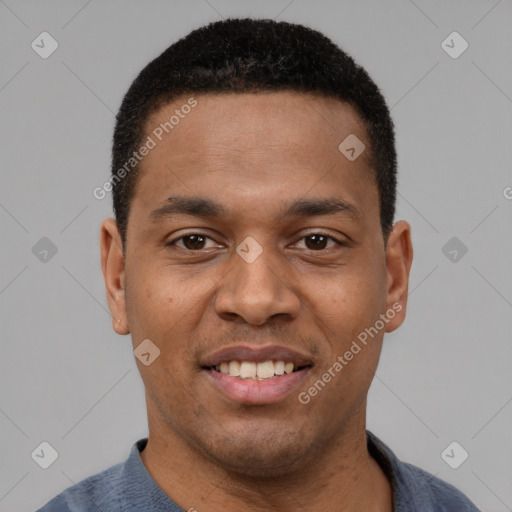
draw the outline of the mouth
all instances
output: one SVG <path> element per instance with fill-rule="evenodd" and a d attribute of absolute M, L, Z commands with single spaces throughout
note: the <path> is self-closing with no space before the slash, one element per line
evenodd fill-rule
<path fill-rule="evenodd" d="M 238 403 L 251 404 L 265 404 L 278 402 L 284 400 L 294 389 L 299 387 L 313 366 L 312 359 L 297 352 L 283 347 L 271 346 L 256 348 L 248 346 L 237 346 L 224 349 L 213 354 L 202 361 L 201 368 L 209 380 L 223 397 Z"/>
<path fill-rule="evenodd" d="M 311 365 L 297 366 L 291 361 L 277 360 L 276 361 L 270 360 L 259 362 L 249 361 L 231 360 L 221 362 L 219 365 L 202 367 L 203 369 L 220 373 L 243 380 L 247 379 L 259 381 L 278 378 L 284 375 L 289 375 L 307 368 L 311 367 Z"/>

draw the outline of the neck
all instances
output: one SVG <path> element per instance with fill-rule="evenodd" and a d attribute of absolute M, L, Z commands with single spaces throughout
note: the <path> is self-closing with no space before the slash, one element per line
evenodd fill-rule
<path fill-rule="evenodd" d="M 308 461 L 299 469 L 279 477 L 266 478 L 242 475 L 221 467 L 194 449 L 182 438 L 149 418 L 149 434 L 147 446 L 141 454 L 142 461 L 153 479 L 168 496 L 185 510 L 217 512 L 228 510 L 244 509 L 253 512 L 276 510 L 283 512 L 302 510 L 316 511 L 335 510 L 346 512 L 364 511 L 373 512 L 392 512 L 392 494 L 389 482 L 379 465 L 368 453 L 365 426 L 365 411 L 361 416 L 350 421 L 332 443 L 314 456 L 314 462 Z"/>

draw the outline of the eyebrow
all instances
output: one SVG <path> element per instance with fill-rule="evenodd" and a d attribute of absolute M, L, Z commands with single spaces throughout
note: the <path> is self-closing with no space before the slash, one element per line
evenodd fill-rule
<path fill-rule="evenodd" d="M 165 200 L 165 204 L 151 212 L 148 218 L 150 222 L 157 222 L 167 217 L 171 217 L 175 215 L 185 215 L 217 219 L 228 215 L 228 210 L 220 204 L 210 199 L 199 197 L 170 196 Z M 294 217 L 308 217 L 329 215 L 341 213 L 355 220 L 363 216 L 361 211 L 355 206 L 337 198 L 309 198 L 307 199 L 299 199 L 284 207 L 280 212 L 280 216 L 285 218 Z"/>

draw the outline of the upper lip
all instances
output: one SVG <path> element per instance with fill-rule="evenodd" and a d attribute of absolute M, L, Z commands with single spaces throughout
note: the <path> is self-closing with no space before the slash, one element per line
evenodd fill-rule
<path fill-rule="evenodd" d="M 310 357 L 295 350 L 283 346 L 273 345 L 268 345 L 260 347 L 256 347 L 248 345 L 237 345 L 223 348 L 205 356 L 200 363 L 201 367 L 213 367 L 232 360 L 256 362 L 255 363 L 271 360 L 278 361 L 290 362 L 294 363 L 295 368 L 303 366 L 308 366 L 312 365 L 312 361 Z"/>

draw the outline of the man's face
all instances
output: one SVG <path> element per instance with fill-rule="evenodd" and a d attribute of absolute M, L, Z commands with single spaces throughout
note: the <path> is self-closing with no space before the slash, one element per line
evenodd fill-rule
<path fill-rule="evenodd" d="M 287 92 L 263 94 L 228 94 L 196 95 L 197 104 L 143 160 L 142 170 L 130 208 L 124 271 L 119 273 L 120 295 L 110 303 L 118 320 L 117 332 L 131 332 L 134 348 L 147 338 L 160 349 L 160 356 L 147 367 L 137 360 L 146 391 L 150 428 L 163 437 L 179 439 L 216 463 L 236 471 L 254 474 L 278 473 L 312 460 L 351 423 L 364 421 L 367 392 L 378 363 L 384 330 L 391 331 L 401 323 L 405 311 L 406 281 L 389 261 L 404 244 L 391 238 L 386 250 L 380 225 L 378 189 L 369 162 L 370 143 L 360 119 L 351 107 L 333 99 Z M 300 403 L 299 394 L 308 391 L 349 349 L 360 333 L 371 327 L 398 300 L 404 308 L 359 351 L 308 403 Z M 295 362 L 294 373 L 259 380 L 223 374 L 218 365 L 232 361 L 245 362 L 244 369 L 250 376 L 255 363 L 269 361 Z M 179 213 L 170 197 L 200 198 L 219 205 L 217 216 L 207 207 L 193 213 Z M 159 110 L 147 121 L 147 135 L 187 102 L 187 96 Z M 352 162 L 337 147 L 350 134 L 355 134 L 368 149 Z M 328 200 L 344 206 L 330 212 L 310 204 Z M 261 367 L 261 375 L 272 369 L 269 362 Z M 237 363 L 231 363 L 231 370 L 236 373 Z M 295 210 L 285 213 L 297 201 Z"/>

